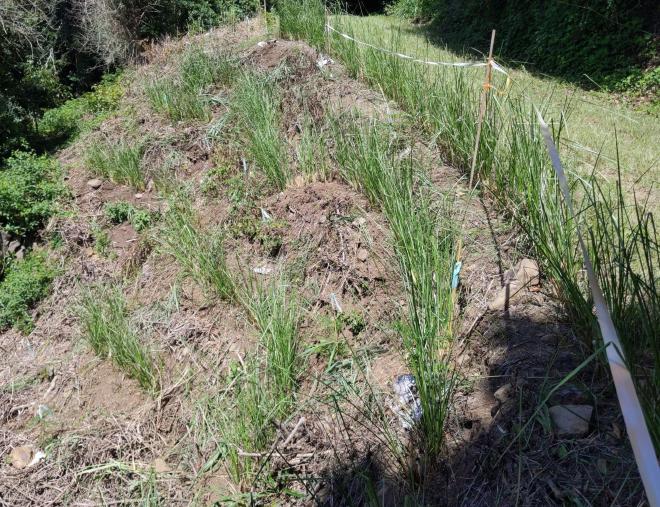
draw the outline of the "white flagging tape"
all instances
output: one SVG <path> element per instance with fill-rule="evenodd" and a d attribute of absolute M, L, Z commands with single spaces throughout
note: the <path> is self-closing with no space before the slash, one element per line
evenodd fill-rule
<path fill-rule="evenodd" d="M 327 29 L 336 33 L 345 39 L 350 40 L 358 44 L 395 56 L 418 63 L 429 65 L 438 66 L 469 67 L 483 67 L 488 64 L 484 62 L 451 62 L 431 61 L 417 58 L 376 46 L 366 42 L 361 41 L 345 33 L 339 31 L 330 25 L 326 24 Z M 498 64 L 493 60 L 491 60 L 492 69 L 494 70 L 508 76 L 508 73 Z"/>
<path fill-rule="evenodd" d="M 557 175 L 560 187 L 571 217 L 575 221 L 577 235 L 585 266 L 592 294 L 598 322 L 606 348 L 607 356 L 620 405 L 641 478 L 645 488 L 650 507 L 660 507 L 660 469 L 653 445 L 631 375 L 625 364 L 623 350 L 598 281 L 586 247 L 584 243 L 574 211 L 568 184 L 557 150 L 547 125 L 537 110 L 537 115 L 552 162 Z"/>

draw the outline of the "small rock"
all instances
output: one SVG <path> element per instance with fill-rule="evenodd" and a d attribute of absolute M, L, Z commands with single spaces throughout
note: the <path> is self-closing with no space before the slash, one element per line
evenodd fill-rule
<path fill-rule="evenodd" d="M 357 257 L 361 262 L 365 262 L 367 259 L 369 255 L 369 252 L 365 249 L 359 249 L 357 253 Z"/>
<path fill-rule="evenodd" d="M 494 398 L 501 403 L 505 403 L 508 399 L 509 400 L 513 391 L 512 385 L 509 383 L 507 383 L 497 389 L 494 393 Z"/>
<path fill-rule="evenodd" d="M 539 276 L 539 268 L 537 262 L 531 259 L 523 258 L 517 265 L 515 278 L 524 286 L 534 286 L 539 285 L 540 281 Z"/>
<path fill-rule="evenodd" d="M 151 464 L 151 465 L 153 469 L 156 473 L 166 473 L 171 472 L 171 469 L 164 459 L 160 458 L 155 458 Z"/>
<path fill-rule="evenodd" d="M 22 246 L 16 253 L 15 255 L 17 260 L 22 260 L 24 257 L 26 253 L 26 251 L 25 247 Z"/>
<path fill-rule="evenodd" d="M 101 187 L 103 182 L 102 181 L 102 180 L 96 178 L 88 181 L 87 184 L 90 188 L 95 189 L 97 189 Z"/>
<path fill-rule="evenodd" d="M 325 223 L 327 221 L 327 217 L 324 215 L 320 217 L 318 221 L 321 224 Z"/>
<path fill-rule="evenodd" d="M 488 308 L 492 311 L 508 309 L 510 302 L 525 289 L 539 285 L 540 281 L 538 264 L 533 260 L 525 258 L 520 261 L 515 267 L 507 271 L 504 275 L 505 285 L 489 303 Z"/>
<path fill-rule="evenodd" d="M 574 436 L 578 437 L 583 436 L 588 432 L 591 418 L 593 411 L 593 407 L 589 405 L 557 405 L 549 408 L 549 413 L 558 436 Z"/>
<path fill-rule="evenodd" d="M 143 193 L 137 193 L 133 196 L 137 199 L 142 199 L 144 195 Z"/>
<path fill-rule="evenodd" d="M 8 252 L 13 254 L 20 250 L 21 246 L 20 242 L 16 240 L 14 240 L 8 243 L 7 250 Z"/>
<path fill-rule="evenodd" d="M 27 467 L 31 460 L 33 455 L 34 449 L 30 446 L 22 446 L 13 448 L 10 454 L 11 465 L 18 469 L 22 469 Z"/>
<path fill-rule="evenodd" d="M 353 221 L 353 225 L 357 227 L 359 227 L 365 224 L 366 223 L 366 219 L 363 217 L 358 217 Z"/>
<path fill-rule="evenodd" d="M 256 267 L 252 270 L 257 274 L 266 275 L 271 273 L 272 271 L 272 269 L 266 266 L 261 266 L 263 267 Z"/>

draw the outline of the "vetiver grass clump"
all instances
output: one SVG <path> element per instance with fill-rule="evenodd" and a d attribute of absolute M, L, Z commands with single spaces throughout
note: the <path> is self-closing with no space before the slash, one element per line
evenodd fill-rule
<path fill-rule="evenodd" d="M 144 145 L 139 143 L 132 143 L 124 139 L 112 143 L 109 139 L 92 145 L 87 149 L 87 163 L 93 173 L 107 178 L 116 183 L 129 185 L 138 190 L 144 190 L 146 185 L 142 165 L 144 150 Z"/>
<path fill-rule="evenodd" d="M 184 191 L 178 191 L 169 200 L 169 209 L 163 216 L 161 228 L 157 232 L 156 238 L 164 252 L 172 255 L 183 269 L 186 274 L 207 291 L 216 294 L 225 300 L 234 300 L 236 293 L 236 284 L 227 265 L 227 258 L 223 243 L 224 238 L 221 232 L 207 230 L 201 226 L 193 208 L 190 195 Z"/>
<path fill-rule="evenodd" d="M 285 415 L 292 406 L 302 365 L 300 356 L 298 330 L 301 319 L 301 303 L 281 277 L 269 283 L 260 283 L 254 279 L 247 286 L 241 298 L 244 306 L 258 330 L 260 335 L 260 342 L 266 353 L 266 374 L 272 395 L 277 399 L 278 415 Z"/>
<path fill-rule="evenodd" d="M 231 100 L 231 109 L 239 127 L 239 135 L 246 138 L 246 147 L 251 159 L 264 174 L 270 183 L 278 189 L 284 189 L 291 176 L 291 172 L 288 166 L 286 143 L 280 131 L 281 125 L 280 97 L 275 83 L 267 76 L 245 73 L 237 85 Z"/>
<path fill-rule="evenodd" d="M 324 36 L 325 30 L 325 9 L 322 2 L 315 0 L 304 0 L 296 1 L 286 0 L 277 2 L 276 9 L 280 22 L 279 26 L 280 32 L 284 37 L 289 37 L 307 40 L 310 44 L 320 49 L 323 45 L 325 40 Z"/>
<path fill-rule="evenodd" d="M 424 182 L 423 173 L 407 158 L 400 160 L 396 157 L 395 143 L 388 128 L 378 124 L 361 125 L 358 121 L 341 119 L 335 122 L 336 155 L 342 176 L 365 193 L 371 202 L 382 209 L 389 222 L 399 265 L 405 285 L 408 303 L 408 317 L 400 328 L 411 371 L 415 377 L 423 412 L 418 425 L 423 447 L 432 456 L 440 451 L 443 442 L 444 426 L 453 391 L 454 376 L 448 360 L 451 343 L 451 326 L 453 311 L 451 280 L 455 256 L 454 252 L 455 232 L 451 224 L 451 214 L 442 196 L 435 195 L 431 187 Z"/>
<path fill-rule="evenodd" d="M 236 62 L 225 55 L 211 55 L 198 48 L 194 48 L 186 51 L 183 55 L 176 75 L 172 77 L 166 77 L 152 81 L 145 90 L 154 110 L 165 115 L 174 121 L 193 120 L 209 120 L 211 116 L 210 105 L 211 98 L 208 93 L 211 85 L 229 85 L 237 73 L 238 69 Z"/>
<path fill-rule="evenodd" d="M 109 358 L 122 370 L 129 376 L 137 380 L 142 388 L 152 393 L 157 392 L 159 384 L 158 375 L 153 355 L 142 342 L 130 323 L 128 308 L 120 287 L 102 285 L 97 287 L 84 289 L 79 308 L 79 313 L 86 339 L 96 354 L 104 358 Z"/>

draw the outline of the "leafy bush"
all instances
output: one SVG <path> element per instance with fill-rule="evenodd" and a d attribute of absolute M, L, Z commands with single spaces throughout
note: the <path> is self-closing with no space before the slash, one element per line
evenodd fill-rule
<path fill-rule="evenodd" d="M 135 230 L 139 232 L 145 230 L 153 224 L 157 218 L 157 214 L 144 209 L 137 208 L 130 203 L 123 201 L 118 201 L 105 204 L 105 214 L 110 221 L 115 224 L 120 224 L 127 221 L 131 223 Z"/>
<path fill-rule="evenodd" d="M 31 153 L 17 152 L 7 160 L 4 170 L 0 170 L 0 228 L 11 235 L 19 237 L 31 236 L 56 212 L 58 199 L 63 195 L 65 187 L 60 180 L 60 171 L 58 165 L 53 159 L 46 156 L 37 156 Z"/>
<path fill-rule="evenodd" d="M 28 332 L 32 326 L 31 318 L 28 312 L 35 304 L 48 295 L 51 283 L 57 273 L 48 260 L 45 253 L 33 251 L 20 261 L 13 261 L 5 272 L 5 277 L 0 283 L 0 331 L 12 326 L 14 326 L 24 332 Z"/>
<path fill-rule="evenodd" d="M 45 142 L 50 144 L 62 142 L 95 125 L 104 117 L 101 113 L 112 111 L 116 109 L 124 91 L 121 82 L 121 74 L 108 74 L 89 92 L 79 97 L 69 100 L 60 106 L 46 111 L 39 121 L 37 126 L 38 132 Z"/>

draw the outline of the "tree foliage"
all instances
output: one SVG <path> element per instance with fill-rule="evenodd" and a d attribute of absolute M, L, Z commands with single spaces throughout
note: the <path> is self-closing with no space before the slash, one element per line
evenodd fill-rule
<path fill-rule="evenodd" d="M 390 11 L 405 17 L 432 22 L 430 32 L 433 37 L 438 38 L 455 50 L 474 48 L 487 49 L 491 28 L 497 29 L 496 53 L 510 60 L 524 63 L 537 70 L 584 84 L 596 82 L 614 88 L 636 84 L 625 81 L 630 75 L 646 75 L 645 71 L 658 57 L 658 25 L 660 21 L 660 4 L 654 0 L 443 0 L 395 0 L 390 6 Z M 645 79 L 652 82 L 652 76 Z"/>

